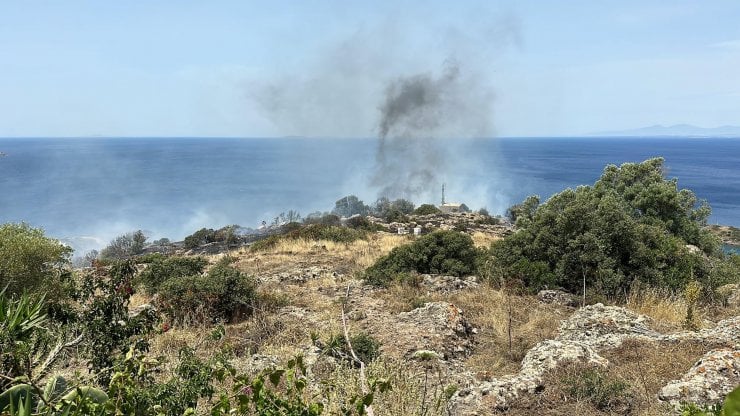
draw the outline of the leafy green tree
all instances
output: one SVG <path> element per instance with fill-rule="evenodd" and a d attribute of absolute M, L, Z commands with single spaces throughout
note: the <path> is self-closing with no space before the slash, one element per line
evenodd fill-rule
<path fill-rule="evenodd" d="M 0 290 L 5 288 L 7 296 L 16 296 L 25 291 L 36 293 L 45 292 L 49 301 L 54 302 L 63 300 L 68 294 L 68 290 L 71 283 L 69 268 L 72 249 L 56 240 L 46 237 L 41 229 L 33 228 L 26 224 L 7 223 L 0 226 Z"/>
<path fill-rule="evenodd" d="M 511 222 L 516 224 L 517 221 L 520 217 L 524 220 L 530 220 L 535 211 L 540 203 L 540 199 L 538 195 L 533 195 L 526 198 L 522 203 L 513 205 L 507 210 L 506 215 L 510 220 Z"/>
<path fill-rule="evenodd" d="M 533 197 L 512 208 L 519 230 L 505 239 L 494 244 L 491 251 L 506 277 L 519 279 L 532 288 L 561 286 L 574 293 L 582 293 L 584 285 L 597 293 L 609 296 L 625 293 L 636 280 L 652 285 L 680 289 L 693 279 L 709 283 L 711 270 L 703 255 L 718 255 L 718 242 L 703 228 L 710 211 L 705 202 L 700 203 L 691 191 L 678 188 L 676 179 L 665 180 L 662 157 L 636 164 L 630 162 L 621 166 L 607 166 L 601 178 L 592 186 L 584 186 L 559 192 L 542 205 Z M 701 254 L 689 248 L 687 244 L 699 247 Z M 708 286 L 715 286 L 721 282 L 714 281 Z"/>

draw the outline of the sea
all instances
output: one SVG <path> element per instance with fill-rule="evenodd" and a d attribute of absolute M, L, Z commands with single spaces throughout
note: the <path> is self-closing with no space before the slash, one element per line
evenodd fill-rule
<path fill-rule="evenodd" d="M 377 139 L 305 138 L 1 138 L 0 143 L 0 223 L 25 222 L 73 245 L 78 253 L 103 246 L 117 235 L 141 228 L 152 239 L 166 237 L 176 241 L 202 227 L 217 228 L 235 223 L 248 228 L 272 222 L 282 212 L 294 209 L 305 215 L 317 211 L 330 211 L 337 199 L 353 193 L 370 204 L 379 196 L 369 183 L 376 165 Z M 586 138 L 542 137 L 450 140 L 451 159 L 441 179 L 449 183 L 447 190 L 448 200 L 466 203 L 474 209 L 486 207 L 492 214 L 503 214 L 507 207 L 537 193 L 543 200 L 565 188 L 593 184 L 606 165 L 641 161 L 658 156 L 665 157 L 666 177 L 678 179 L 679 187 L 690 189 L 712 206 L 711 223 L 740 227 L 740 138 Z M 431 191 L 415 203 L 439 203 L 440 183 L 429 183 Z"/>

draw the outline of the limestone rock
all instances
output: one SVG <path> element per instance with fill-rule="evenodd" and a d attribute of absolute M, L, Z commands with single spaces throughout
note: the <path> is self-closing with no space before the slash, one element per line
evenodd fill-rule
<path fill-rule="evenodd" d="M 462 277 L 441 275 L 432 275 L 426 274 L 421 276 L 423 277 L 422 285 L 432 291 L 445 293 L 449 293 L 468 288 L 473 288 L 479 286 L 478 280 L 476 276 L 466 276 Z"/>
<path fill-rule="evenodd" d="M 567 292 L 560 290 L 541 290 L 537 295 L 540 302 L 548 304 L 553 304 L 557 305 L 574 307 L 579 306 L 580 302 L 578 297 Z"/>
<path fill-rule="evenodd" d="M 679 380 L 674 380 L 662 388 L 658 396 L 660 400 L 668 402 L 678 407 L 681 403 L 692 403 L 702 406 L 709 406 L 722 402 L 727 394 L 740 384 L 740 349 L 722 349 L 708 352 Z"/>
<path fill-rule="evenodd" d="M 402 312 L 397 315 L 396 333 L 397 341 L 406 344 L 407 355 L 411 355 L 418 350 L 432 350 L 442 354 L 444 359 L 468 356 L 472 349 L 472 342 L 473 328 L 468 322 L 461 309 L 448 302 L 433 302 L 408 312 Z M 400 333 L 410 335 L 405 341 Z"/>
<path fill-rule="evenodd" d="M 661 334 L 652 330 L 647 326 L 648 318 L 643 315 L 636 314 L 622 307 L 608 306 L 599 303 L 581 308 L 574 313 L 570 318 L 560 324 L 558 340 L 565 340 L 578 341 L 595 348 L 609 348 L 618 347 L 626 338 L 638 338 L 661 339 Z"/>

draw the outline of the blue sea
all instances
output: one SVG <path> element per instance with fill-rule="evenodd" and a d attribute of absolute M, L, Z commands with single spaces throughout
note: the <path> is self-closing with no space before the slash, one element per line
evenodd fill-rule
<path fill-rule="evenodd" d="M 103 245 L 120 233 L 142 228 L 153 238 L 179 239 L 202 227 L 216 228 L 233 223 L 252 228 L 292 208 L 304 214 L 331 210 L 338 198 L 353 193 L 370 204 L 378 196 L 368 183 L 373 170 L 377 144 L 375 139 L 232 138 L 8 138 L 0 142 L 0 223 L 23 221 L 46 230 L 47 234 L 70 241 L 81 250 Z M 605 165 L 638 162 L 654 156 L 664 156 L 668 177 L 677 178 L 680 188 L 689 188 L 712 205 L 711 223 L 740 226 L 740 139 L 715 138 L 499 138 L 453 141 L 455 159 L 444 178 L 458 187 L 448 187 L 449 198 L 502 215 L 506 207 L 536 193 L 544 199 L 565 188 L 592 183 L 599 177 Z M 436 199 L 413 201 L 438 203 L 436 182 L 429 193 Z"/>

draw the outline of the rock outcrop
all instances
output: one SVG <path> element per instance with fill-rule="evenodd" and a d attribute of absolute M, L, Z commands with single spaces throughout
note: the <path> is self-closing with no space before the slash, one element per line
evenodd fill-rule
<path fill-rule="evenodd" d="M 662 388 L 658 396 L 660 400 L 667 402 L 679 407 L 681 403 L 692 403 L 702 406 L 711 406 L 722 402 L 727 394 L 740 384 L 740 349 L 722 349 L 708 352 L 679 380 L 674 380 Z"/>
<path fill-rule="evenodd" d="M 695 332 L 688 331 L 665 335 L 650 329 L 648 318 L 619 307 L 594 304 L 577 310 L 572 316 L 561 323 L 556 339 L 540 342 L 525 355 L 518 373 L 483 382 L 475 387 L 461 390 L 451 401 L 456 414 L 465 415 L 479 414 L 481 406 L 491 407 L 502 410 L 508 408 L 512 400 L 524 394 L 531 394 L 542 388 L 544 374 L 564 362 L 577 361 L 600 366 L 608 366 L 608 361 L 599 355 L 597 351 L 619 347 L 626 339 L 643 339 L 661 342 L 676 342 L 682 340 L 702 341 L 711 344 L 740 343 L 740 316 L 719 322 L 715 327 Z M 696 399 L 698 403 L 710 403 L 723 397 L 739 382 L 740 354 L 736 349 L 707 355 L 681 380 L 666 386 L 660 396 L 669 401 L 680 400 L 689 401 Z M 712 391 L 702 393 L 701 388 Z"/>
<path fill-rule="evenodd" d="M 560 290 L 541 290 L 537 295 L 540 302 L 548 304 L 553 304 L 557 305 L 575 307 L 580 304 L 578 297 L 567 292 Z"/>
<path fill-rule="evenodd" d="M 462 310 L 451 303 L 445 302 L 432 302 L 411 311 L 399 313 L 394 319 L 395 337 L 394 344 L 405 348 L 405 356 L 410 357 L 419 350 L 432 350 L 446 360 L 465 357 L 469 355 L 472 349 L 472 335 L 476 332 L 466 319 Z"/>

